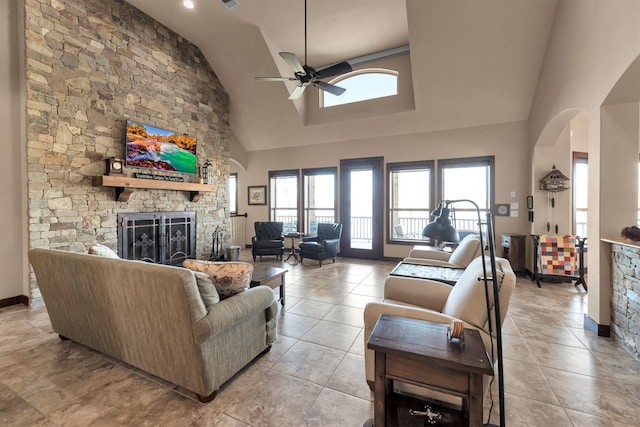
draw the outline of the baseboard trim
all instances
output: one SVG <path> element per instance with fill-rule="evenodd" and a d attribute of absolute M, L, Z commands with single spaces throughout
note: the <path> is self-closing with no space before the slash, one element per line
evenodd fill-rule
<path fill-rule="evenodd" d="M 585 313 L 584 318 L 584 326 L 598 336 L 605 337 L 610 337 L 611 331 L 609 325 L 603 325 L 599 324 Z"/>
<path fill-rule="evenodd" d="M 29 298 L 23 295 L 19 295 L 21 296 L 9 297 L 11 298 L 0 299 L 0 308 L 2 308 L 14 305 L 21 304 L 28 306 L 29 304 Z"/>

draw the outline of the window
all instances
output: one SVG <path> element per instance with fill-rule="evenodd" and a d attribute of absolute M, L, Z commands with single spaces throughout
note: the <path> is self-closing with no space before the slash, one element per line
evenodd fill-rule
<path fill-rule="evenodd" d="M 317 234 L 317 223 L 336 223 L 336 218 L 337 168 L 306 169 L 302 171 L 303 179 L 303 210 L 304 232 L 308 234 Z"/>
<path fill-rule="evenodd" d="M 298 231 L 299 220 L 298 216 L 299 184 L 298 185 L 299 175 L 299 170 L 290 170 L 286 171 L 269 171 L 270 187 L 270 221 L 283 222 L 283 232 L 293 232 Z"/>
<path fill-rule="evenodd" d="M 339 96 L 323 91 L 321 99 L 321 107 L 329 107 L 390 96 L 398 95 L 398 73 L 392 70 L 374 69 L 368 70 L 363 70 L 341 76 L 330 83 L 346 89 L 346 92 Z"/>
<path fill-rule="evenodd" d="M 429 221 L 430 213 L 433 209 L 433 189 L 434 185 L 433 174 L 433 161 L 424 161 L 420 162 L 392 163 L 387 165 L 388 211 L 387 237 L 389 241 L 409 241 L 422 239 L 421 232 Z"/>
<path fill-rule="evenodd" d="M 573 152 L 573 231 L 575 235 L 583 237 L 587 236 L 588 180 L 588 157 L 587 153 L 583 153 Z"/>
<path fill-rule="evenodd" d="M 237 214 L 238 210 L 237 205 L 237 173 L 231 173 L 229 179 L 229 204 L 230 214 Z"/>
<path fill-rule="evenodd" d="M 485 221 L 486 215 L 493 205 L 494 183 L 494 156 L 485 157 L 442 160 L 438 162 L 440 183 L 440 200 L 447 200 L 468 199 L 474 201 L 479 206 L 482 223 Z M 465 230 L 478 230 L 478 221 L 476 209 L 472 204 L 458 203 L 452 206 L 452 224 L 458 231 Z"/>

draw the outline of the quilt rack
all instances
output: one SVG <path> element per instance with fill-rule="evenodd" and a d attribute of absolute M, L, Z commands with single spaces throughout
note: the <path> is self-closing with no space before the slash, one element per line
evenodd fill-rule
<path fill-rule="evenodd" d="M 573 284 L 577 287 L 581 284 L 586 292 L 588 290 L 584 275 L 584 258 L 586 237 L 580 237 L 572 235 L 532 235 L 534 250 L 534 268 L 532 279 L 536 281 L 537 286 L 541 287 L 540 280 L 546 277 L 563 277 L 577 281 Z"/>

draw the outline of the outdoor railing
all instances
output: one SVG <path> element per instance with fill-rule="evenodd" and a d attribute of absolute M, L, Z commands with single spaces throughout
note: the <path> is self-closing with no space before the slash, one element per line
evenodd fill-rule
<path fill-rule="evenodd" d="M 393 238 L 399 239 L 422 240 L 422 231 L 428 222 L 428 218 L 418 218 L 400 217 L 397 222 L 402 226 L 403 232 L 403 236 L 397 235 L 394 226 Z M 351 238 L 355 239 L 372 240 L 372 217 L 368 216 L 351 217 Z M 298 220 L 297 216 L 283 215 L 277 215 L 275 221 L 283 222 L 283 233 L 299 231 L 298 226 Z M 465 219 L 457 219 L 451 223 L 458 230 L 477 230 L 477 220 Z M 318 223 L 334 223 L 336 219 L 332 216 L 316 216 L 310 225 L 310 231 L 312 235 L 316 232 Z"/>
<path fill-rule="evenodd" d="M 275 222 L 283 222 L 283 233 L 295 232 L 299 231 L 298 226 L 298 216 L 276 215 Z M 317 223 L 334 223 L 335 221 L 334 216 L 321 216 L 317 215 L 314 220 L 311 221 L 310 227 L 310 234 L 314 234 L 317 233 Z"/>
<path fill-rule="evenodd" d="M 351 239 L 355 239 L 372 240 L 372 217 L 351 217 L 351 226 L 350 233 Z"/>

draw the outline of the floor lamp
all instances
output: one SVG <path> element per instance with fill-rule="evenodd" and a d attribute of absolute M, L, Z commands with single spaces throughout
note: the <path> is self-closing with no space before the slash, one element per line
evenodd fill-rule
<path fill-rule="evenodd" d="M 491 282 L 495 308 L 495 323 L 498 370 L 499 406 L 500 416 L 500 427 L 505 427 L 504 383 L 503 368 L 503 350 L 501 328 L 501 321 L 498 283 L 497 279 L 495 246 L 491 212 L 487 212 L 486 220 L 488 244 L 491 272 L 491 277 L 487 272 L 486 262 L 482 263 L 485 297 L 490 335 L 493 331 L 491 315 L 489 288 Z M 443 200 L 432 214 L 436 218 L 424 228 L 422 235 L 441 242 L 450 241 L 455 242 L 459 241 L 458 233 L 451 224 L 449 217 L 449 205 L 466 202 L 472 204 L 476 209 L 478 220 L 480 246 L 483 253 L 485 248 L 483 240 L 482 220 L 479 206 L 473 201 L 468 199 Z"/>

